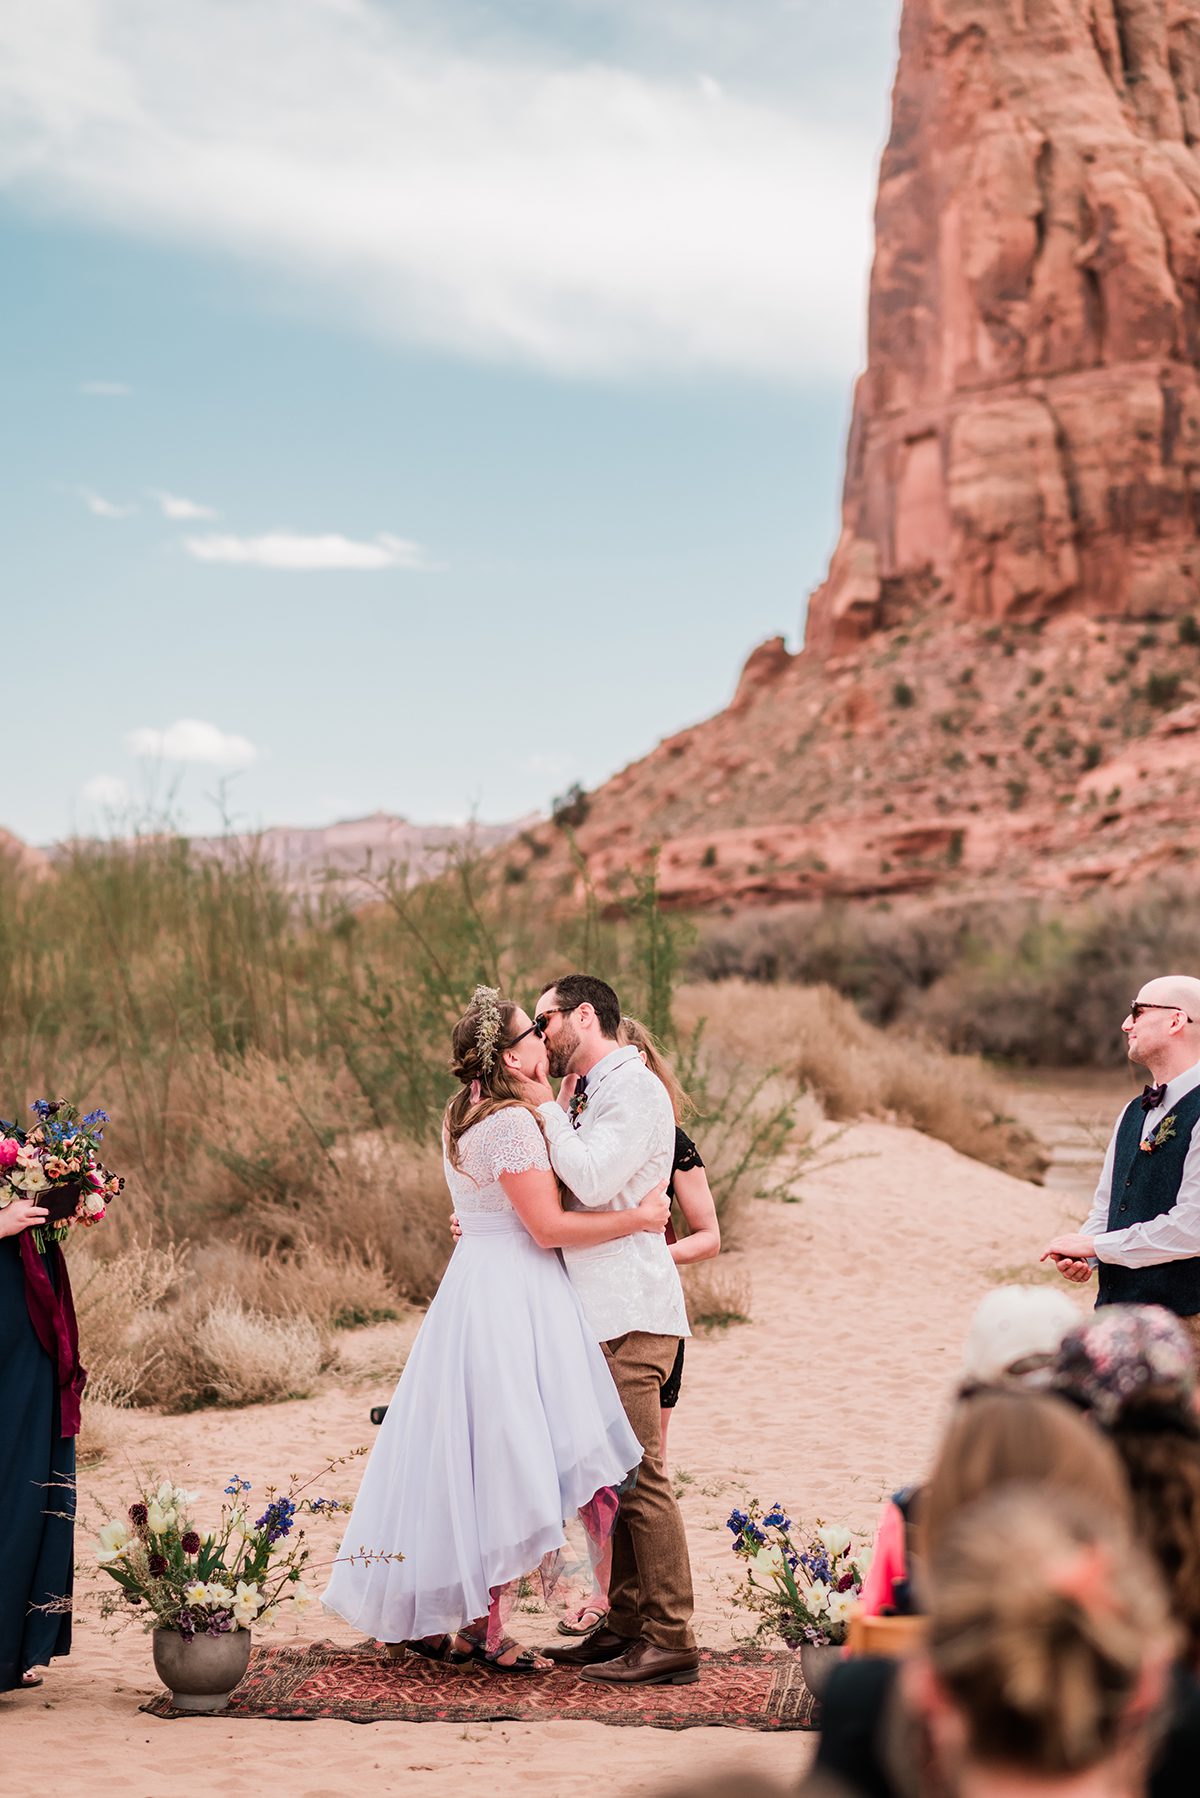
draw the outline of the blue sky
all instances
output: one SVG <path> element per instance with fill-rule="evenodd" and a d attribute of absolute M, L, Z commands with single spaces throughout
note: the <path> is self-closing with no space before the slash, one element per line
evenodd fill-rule
<path fill-rule="evenodd" d="M 4 710 L 0 822 L 33 842 L 96 826 L 155 791 L 192 830 L 214 829 L 218 789 L 239 824 L 317 824 L 382 808 L 422 820 L 518 817 L 577 779 L 592 786 L 671 732 L 724 704 L 747 651 L 771 633 L 797 643 L 806 592 L 820 578 L 833 541 L 850 384 L 861 357 L 871 202 L 894 51 L 897 0 L 857 0 L 853 11 L 813 0 L 556 0 L 556 4 L 335 0 L 45 0 L 0 16 L 0 248 L 4 269 L 5 623 L 50 694 Z"/>

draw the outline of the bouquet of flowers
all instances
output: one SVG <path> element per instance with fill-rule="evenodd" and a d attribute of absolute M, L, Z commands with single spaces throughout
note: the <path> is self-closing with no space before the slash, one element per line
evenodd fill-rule
<path fill-rule="evenodd" d="M 146 1628 L 174 1630 L 187 1642 L 199 1634 L 217 1636 L 271 1620 L 285 1601 L 300 1615 L 315 1601 L 300 1577 L 312 1554 L 300 1529 L 294 1541 L 284 1546 L 299 1514 L 324 1515 L 350 1508 L 342 1500 L 305 1497 L 303 1491 L 281 1494 L 268 1487 L 264 1512 L 251 1523 L 247 1501 L 252 1484 L 235 1475 L 227 1483 L 219 1525 L 202 1533 L 193 1522 L 191 1508 L 197 1496 L 166 1480 L 146 1488 L 124 1517 L 110 1519 L 100 1530 L 96 1558 L 101 1569 L 115 1580 L 121 1591 L 103 1604 L 108 1616 L 122 1611 L 125 1605 L 147 1607 Z"/>
<path fill-rule="evenodd" d="M 848 1619 L 861 1590 L 866 1568 L 851 1553 L 851 1533 L 842 1526 L 819 1524 L 808 1539 L 793 1535 L 793 1524 L 777 1502 L 764 1514 L 758 1499 L 752 1499 L 745 1510 L 735 1508 L 726 1523 L 734 1538 L 732 1551 L 747 1564 L 746 1583 L 738 1592 L 738 1602 L 761 1616 L 760 1632 L 776 1631 L 790 1647 L 842 1644 L 845 1639 Z"/>
<path fill-rule="evenodd" d="M 0 1207 L 19 1196 L 29 1198 L 48 1209 L 49 1221 L 32 1229 L 35 1246 L 44 1253 L 48 1241 L 63 1242 L 74 1224 L 93 1225 L 103 1220 L 108 1202 L 122 1191 L 124 1180 L 110 1173 L 101 1161 L 99 1148 L 108 1114 L 100 1108 L 81 1118 L 76 1108 L 63 1099 L 52 1101 L 38 1099 L 31 1107 L 38 1121 L 28 1132 L 0 1118 Z"/>

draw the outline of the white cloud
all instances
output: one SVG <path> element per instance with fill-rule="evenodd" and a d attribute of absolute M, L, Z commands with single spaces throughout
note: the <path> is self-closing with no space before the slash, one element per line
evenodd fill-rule
<path fill-rule="evenodd" d="M 199 561 L 238 564 L 291 571 L 368 570 L 395 568 L 411 571 L 430 568 L 420 544 L 382 532 L 373 540 L 354 540 L 339 534 L 305 535 L 276 530 L 254 538 L 214 534 L 183 538 L 186 551 Z"/>
<path fill-rule="evenodd" d="M 147 727 L 138 728 L 128 733 L 127 742 L 132 753 L 161 761 L 205 763 L 233 767 L 246 767 L 258 757 L 256 746 L 243 736 L 224 732 L 211 723 L 194 720 L 180 720 L 163 730 Z"/>
<path fill-rule="evenodd" d="M 79 391 L 83 394 L 94 397 L 125 397 L 131 394 L 132 388 L 127 384 L 120 382 L 100 380 L 92 380 L 81 383 Z"/>
<path fill-rule="evenodd" d="M 130 789 L 124 779 L 106 774 L 99 774 L 86 781 L 81 791 L 81 797 L 88 803 L 103 811 L 121 811 L 128 807 L 130 799 Z"/>
<path fill-rule="evenodd" d="M 305 293 L 338 318 L 406 343 L 574 374 L 723 370 L 767 376 L 840 378 L 860 361 L 876 138 L 860 124 L 816 123 L 730 79 L 698 81 L 696 65 L 641 70 L 505 34 L 504 24 L 471 30 L 464 6 L 393 8 L 374 0 L 195 0 L 187 7 L 130 5 L 127 0 L 46 0 L 0 10 L 0 180 L 26 201 L 146 237 L 230 253 L 266 270 L 285 287 L 289 305 Z"/>
<path fill-rule="evenodd" d="M 163 515 L 174 521 L 194 521 L 211 520 L 220 516 L 214 508 L 189 499 L 160 490 L 150 490 L 150 496 L 156 500 Z"/>
<path fill-rule="evenodd" d="M 94 516 L 114 520 L 126 518 L 135 514 L 138 509 L 133 505 L 119 505 L 107 499 L 88 488 L 82 487 L 78 490 L 81 498 L 88 509 Z"/>

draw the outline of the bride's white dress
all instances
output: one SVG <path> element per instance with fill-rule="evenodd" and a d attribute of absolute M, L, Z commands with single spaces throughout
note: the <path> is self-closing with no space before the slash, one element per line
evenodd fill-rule
<path fill-rule="evenodd" d="M 488 1612 L 491 1592 L 528 1573 L 564 1541 L 563 1525 L 603 1487 L 619 1484 L 642 1457 L 605 1361 L 557 1252 L 537 1247 L 505 1196 L 499 1175 L 550 1167 L 544 1137 L 529 1110 L 515 1105 L 494 1113 L 459 1139 L 461 1171 L 446 1164 L 446 1178 L 463 1233 L 411 1351 L 366 1468 L 340 1551 L 343 1558 L 364 1550 L 403 1554 L 403 1560 L 364 1562 L 338 1559 L 322 1602 L 356 1628 L 393 1643 L 451 1630 Z"/>

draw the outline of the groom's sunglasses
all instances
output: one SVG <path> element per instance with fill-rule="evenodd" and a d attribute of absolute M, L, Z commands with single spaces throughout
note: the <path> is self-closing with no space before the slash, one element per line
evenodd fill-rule
<path fill-rule="evenodd" d="M 1129 1013 L 1132 1020 L 1136 1022 L 1143 1012 L 1153 1009 L 1165 1009 L 1179 1012 L 1186 1022 L 1191 1023 L 1195 1021 L 1179 1006 L 1162 1003 L 1135 1001 L 1130 1004 Z"/>

